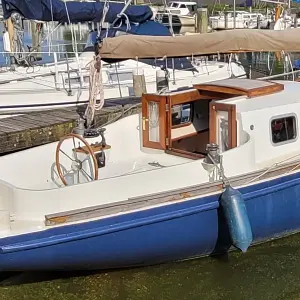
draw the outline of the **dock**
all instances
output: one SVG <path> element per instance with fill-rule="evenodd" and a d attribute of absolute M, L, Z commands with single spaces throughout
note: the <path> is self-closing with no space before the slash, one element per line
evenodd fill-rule
<path fill-rule="evenodd" d="M 84 107 L 79 107 L 73 106 L 62 109 L 56 109 L 40 111 L 34 111 L 12 117 L 0 119 L 0 155 L 22 150 L 41 145 L 57 141 L 62 137 L 71 132 L 73 128 L 77 126 L 77 122 L 79 118 L 77 111 L 78 108 L 84 112 Z M 107 99 L 103 108 L 95 113 L 95 128 L 123 117 L 139 112 L 141 107 L 141 97 L 131 97 L 129 98 Z"/>

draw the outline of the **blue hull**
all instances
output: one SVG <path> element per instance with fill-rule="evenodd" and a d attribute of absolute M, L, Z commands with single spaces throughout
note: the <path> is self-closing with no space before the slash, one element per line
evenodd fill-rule
<path fill-rule="evenodd" d="M 119 268 L 124 267 L 148 265 L 207 255 L 217 252 L 227 251 L 231 246 L 229 232 L 218 202 L 220 195 L 214 195 L 184 202 L 127 214 L 106 219 L 50 229 L 45 231 L 0 239 L 0 271 L 49 270 L 71 270 Z M 244 196 L 252 230 L 254 243 L 265 241 L 275 237 L 279 237 L 300 230 L 300 174 L 294 174 L 270 181 L 239 189 Z"/>

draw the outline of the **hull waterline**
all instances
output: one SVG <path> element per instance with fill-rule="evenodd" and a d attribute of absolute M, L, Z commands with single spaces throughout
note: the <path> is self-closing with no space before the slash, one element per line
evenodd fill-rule
<path fill-rule="evenodd" d="M 219 206 L 219 200 L 220 194 L 185 201 L 99 220 L 66 226 L 59 226 L 43 231 L 0 239 L 0 271 L 55 270 L 86 270 L 119 268 L 150 265 L 214 254 L 228 251 L 231 246 L 230 236 L 224 216 Z M 244 197 L 253 234 L 253 244 L 259 243 L 290 234 L 298 231 L 300 227 L 299 209 L 300 201 L 300 174 L 294 174 L 239 189 Z"/>

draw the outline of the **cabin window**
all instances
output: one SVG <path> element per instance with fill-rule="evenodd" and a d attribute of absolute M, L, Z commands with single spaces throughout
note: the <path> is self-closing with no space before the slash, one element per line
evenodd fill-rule
<path fill-rule="evenodd" d="M 172 106 L 172 127 L 178 127 L 189 124 L 191 123 L 192 115 L 192 111 L 190 102 L 186 104 L 176 105 Z"/>
<path fill-rule="evenodd" d="M 180 8 L 186 8 L 186 5 L 185 4 L 181 4 Z"/>
<path fill-rule="evenodd" d="M 296 124 L 296 120 L 295 116 L 287 116 L 285 117 L 277 118 L 271 120 L 272 143 L 276 145 L 290 141 L 295 140 L 297 136 Z"/>

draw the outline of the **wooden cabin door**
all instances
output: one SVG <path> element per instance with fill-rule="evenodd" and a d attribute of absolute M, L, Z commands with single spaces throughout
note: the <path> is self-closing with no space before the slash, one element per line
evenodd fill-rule
<path fill-rule="evenodd" d="M 210 130 L 209 128 L 209 139 L 210 143 L 215 143 L 219 145 L 221 152 L 231 149 L 237 146 L 237 134 L 236 111 L 236 106 L 231 104 L 210 102 L 210 106 L 209 123 Z"/>
<path fill-rule="evenodd" d="M 142 96 L 142 118 L 143 140 L 143 146 L 146 147 L 165 150 L 166 148 L 166 143 L 167 135 L 166 137 L 167 128 L 166 126 L 167 122 L 166 107 L 167 101 L 167 97 L 158 95 L 150 94 L 146 94 Z"/>

